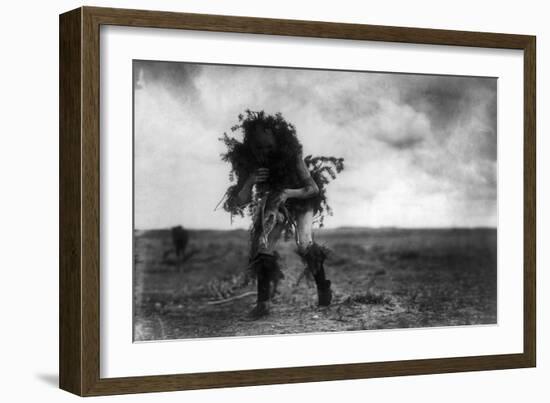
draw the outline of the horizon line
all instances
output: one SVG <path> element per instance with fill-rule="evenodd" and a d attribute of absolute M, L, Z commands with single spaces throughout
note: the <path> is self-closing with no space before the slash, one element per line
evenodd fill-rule
<path fill-rule="evenodd" d="M 482 229 L 498 229 L 498 226 L 490 226 L 486 225 L 474 226 L 454 226 L 422 227 L 380 226 L 352 226 L 344 225 L 346 226 L 316 228 L 313 230 L 342 230 L 351 229 L 360 230 L 360 229 L 367 230 L 438 230 L 461 229 L 467 230 Z M 250 229 L 241 227 L 228 229 L 226 228 L 207 228 L 187 227 L 180 225 L 185 229 L 191 231 L 247 231 Z M 133 228 L 133 231 L 156 231 L 171 230 L 169 229 L 179 226 L 177 225 L 173 225 L 175 226 L 151 228 L 147 229 L 139 228 Z"/>

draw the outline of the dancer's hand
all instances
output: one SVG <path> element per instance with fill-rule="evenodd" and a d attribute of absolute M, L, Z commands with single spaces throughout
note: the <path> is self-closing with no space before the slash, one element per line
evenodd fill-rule
<path fill-rule="evenodd" d="M 288 198 L 289 196 L 287 191 L 286 189 L 284 190 L 275 196 L 274 201 L 275 205 L 277 205 L 284 204 Z"/>
<path fill-rule="evenodd" d="M 268 180 L 269 176 L 269 169 L 265 168 L 258 168 L 251 176 L 251 180 L 253 184 L 257 184 L 266 182 Z"/>

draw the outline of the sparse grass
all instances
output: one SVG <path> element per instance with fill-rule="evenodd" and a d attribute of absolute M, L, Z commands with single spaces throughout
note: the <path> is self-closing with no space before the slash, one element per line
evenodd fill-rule
<path fill-rule="evenodd" d="M 254 282 L 247 284 L 243 279 L 248 262 L 248 237 L 246 231 L 191 231 L 190 246 L 197 252 L 177 271 L 170 255 L 162 256 L 170 247 L 169 231 L 142 232 L 136 237 L 134 291 L 136 319 L 134 323 L 136 340 L 143 340 L 316 332 L 496 323 L 496 231 L 488 229 L 470 230 L 377 230 L 343 229 L 317 231 L 317 240 L 333 250 L 326 262 L 327 276 L 333 283 L 334 299 L 330 308 L 317 308 L 316 287 L 305 281 L 296 284 L 303 267 L 292 242 L 281 243 L 280 251 L 284 261 L 285 277 L 279 285 L 279 294 L 272 305 L 271 315 L 261 321 L 251 322 L 243 320 L 254 301 L 252 294 L 221 304 L 208 303 L 255 290 Z"/>
<path fill-rule="evenodd" d="M 382 293 L 375 292 L 371 291 L 364 292 L 366 293 L 351 296 L 347 297 L 343 302 L 345 304 L 361 304 L 372 305 L 391 304 L 391 297 Z"/>

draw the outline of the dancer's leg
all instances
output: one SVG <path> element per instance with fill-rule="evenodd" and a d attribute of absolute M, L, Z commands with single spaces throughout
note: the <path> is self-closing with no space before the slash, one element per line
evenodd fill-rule
<path fill-rule="evenodd" d="M 258 319 L 269 313 L 269 302 L 276 289 L 277 283 L 283 276 L 279 265 L 276 247 L 284 229 L 283 223 L 277 223 L 262 243 L 259 236 L 253 236 L 251 244 L 251 268 L 257 279 L 257 302 L 255 307 L 249 314 L 250 319 Z"/>
<path fill-rule="evenodd" d="M 313 241 L 312 231 L 313 219 L 313 210 L 308 210 L 296 216 L 297 234 L 297 240 L 298 252 L 305 264 L 307 269 L 313 276 L 316 283 L 318 294 L 318 303 L 321 307 L 330 305 L 332 299 L 331 282 L 325 276 L 324 262 L 326 258 L 326 249 Z"/>

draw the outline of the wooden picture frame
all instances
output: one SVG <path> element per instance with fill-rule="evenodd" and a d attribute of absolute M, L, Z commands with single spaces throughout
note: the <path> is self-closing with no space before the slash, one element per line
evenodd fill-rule
<path fill-rule="evenodd" d="M 536 363 L 535 257 L 536 253 L 536 150 L 535 146 L 536 74 L 536 48 L 534 36 L 319 22 L 134 10 L 82 7 L 60 15 L 60 304 L 60 388 L 81 396 L 102 395 L 319 381 L 533 367 Z M 496 355 L 282 368 L 115 378 L 100 378 L 99 256 L 100 232 L 99 111 L 100 25 L 112 25 L 210 31 L 229 33 L 245 33 L 409 43 L 523 50 L 524 70 L 524 224 L 524 290 L 523 353 Z"/>

